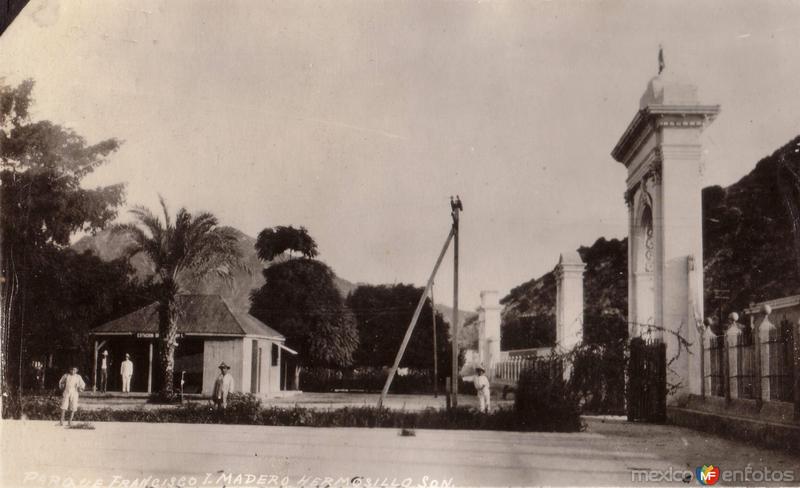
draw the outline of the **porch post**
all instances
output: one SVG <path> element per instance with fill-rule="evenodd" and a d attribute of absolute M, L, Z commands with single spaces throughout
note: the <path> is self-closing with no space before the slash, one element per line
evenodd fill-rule
<path fill-rule="evenodd" d="M 148 394 L 152 392 L 152 382 L 153 360 L 153 341 L 149 341 L 149 352 L 148 375 L 148 379 L 147 392 Z"/>
<path fill-rule="evenodd" d="M 93 377 L 92 384 L 92 391 L 95 392 L 97 391 L 96 384 L 97 384 L 98 350 L 98 343 L 95 337 L 93 347 L 93 366 L 92 379 Z"/>

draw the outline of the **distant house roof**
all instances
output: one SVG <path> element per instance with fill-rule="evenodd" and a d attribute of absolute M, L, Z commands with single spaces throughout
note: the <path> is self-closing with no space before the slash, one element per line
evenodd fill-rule
<path fill-rule="evenodd" d="M 177 320 L 179 334 L 211 336 L 255 336 L 284 341 L 284 336 L 247 313 L 236 311 L 219 295 L 179 295 L 177 299 L 181 312 Z M 106 323 L 92 330 L 91 334 L 102 335 L 145 334 L 158 334 L 158 316 L 157 303 L 155 302 L 136 311 Z"/>

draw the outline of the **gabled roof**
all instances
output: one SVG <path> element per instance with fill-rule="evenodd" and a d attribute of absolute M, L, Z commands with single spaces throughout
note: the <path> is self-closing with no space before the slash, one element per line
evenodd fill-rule
<path fill-rule="evenodd" d="M 249 314 L 234 310 L 220 295 L 179 295 L 177 299 L 181 313 L 177 320 L 179 334 L 215 336 L 258 336 L 283 341 L 284 336 Z M 92 330 L 91 334 L 132 334 L 141 333 L 158 334 L 158 314 L 157 303 L 155 302 L 136 311 L 106 323 Z"/>

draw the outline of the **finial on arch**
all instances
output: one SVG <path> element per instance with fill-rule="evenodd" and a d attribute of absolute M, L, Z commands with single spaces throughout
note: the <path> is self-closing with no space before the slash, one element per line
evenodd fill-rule
<path fill-rule="evenodd" d="M 665 67 L 665 64 L 663 51 L 663 47 L 660 43 L 659 45 L 658 60 L 659 67 L 658 72 L 659 76 L 663 71 Z"/>

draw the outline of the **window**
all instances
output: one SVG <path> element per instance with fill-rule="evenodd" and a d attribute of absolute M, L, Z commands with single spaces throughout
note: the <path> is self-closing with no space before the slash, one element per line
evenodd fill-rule
<path fill-rule="evenodd" d="M 278 345 L 273 343 L 272 345 L 271 364 L 273 366 L 278 366 L 279 362 L 279 349 Z"/>

